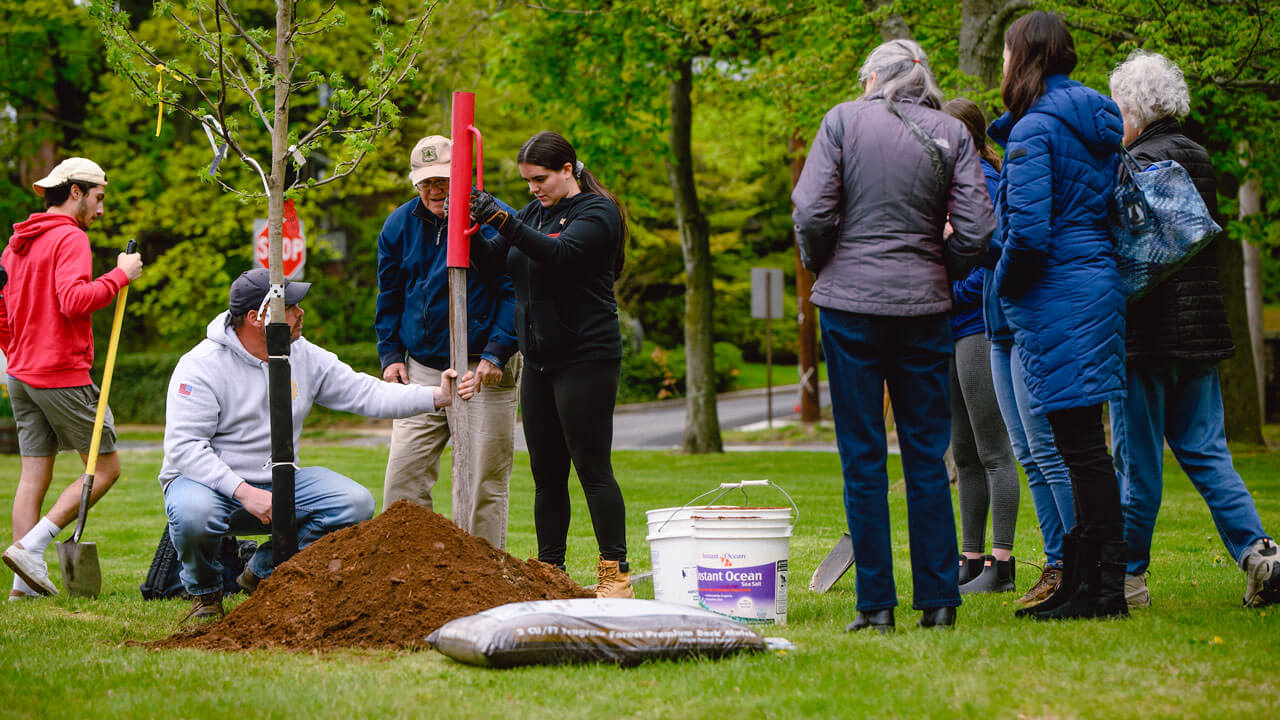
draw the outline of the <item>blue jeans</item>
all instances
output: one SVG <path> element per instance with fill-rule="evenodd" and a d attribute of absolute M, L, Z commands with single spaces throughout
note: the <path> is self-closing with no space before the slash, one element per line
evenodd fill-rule
<path fill-rule="evenodd" d="M 182 565 L 179 577 L 188 593 L 198 596 L 222 590 L 222 567 L 217 557 L 221 538 L 228 535 L 255 535 L 270 534 L 271 530 L 246 510 L 239 502 L 187 477 L 178 476 L 165 489 L 165 507 L 169 522 L 169 533 Z M 295 474 L 295 504 L 299 549 L 304 548 L 327 533 L 370 519 L 374 511 L 374 501 L 369 491 L 349 478 L 322 467 L 299 468 Z M 273 570 L 270 541 L 261 544 L 247 564 L 252 573 L 260 578 L 268 577 Z"/>
<path fill-rule="evenodd" d="M 1127 573 L 1143 574 L 1149 566 L 1153 529 L 1162 499 L 1164 446 L 1166 440 L 1183 470 L 1205 500 L 1224 545 L 1237 564 L 1245 550 L 1256 541 L 1267 537 L 1250 493 L 1235 470 L 1226 442 L 1221 392 L 1216 367 L 1202 363 L 1174 362 L 1149 367 L 1126 368 L 1128 395 L 1124 401 L 1110 403 L 1113 454 L 1124 508 L 1124 529 L 1128 552 Z"/>
<path fill-rule="evenodd" d="M 889 520 L 886 434 L 881 397 L 886 381 L 893 404 L 905 478 L 913 585 L 913 607 L 920 609 L 960 606 L 957 567 L 958 550 L 948 474 L 943 459 L 950 436 L 949 365 L 953 349 L 948 317 L 944 314 L 915 317 L 889 317 L 857 314 L 823 308 L 820 316 L 824 351 L 829 365 L 829 378 L 838 447 L 843 469 L 845 509 L 855 554 L 857 609 L 866 612 L 897 606 Z"/>
<path fill-rule="evenodd" d="M 1049 565 L 1061 566 L 1063 560 L 1062 535 L 1075 525 L 1072 490 L 1068 470 L 1056 446 L 1048 418 L 1031 414 L 1029 398 L 1026 387 L 1024 370 L 1011 341 L 996 340 L 991 344 L 991 367 L 997 400 L 1008 431 L 1015 456 L 1024 469 L 1043 538 L 1045 555 Z"/>

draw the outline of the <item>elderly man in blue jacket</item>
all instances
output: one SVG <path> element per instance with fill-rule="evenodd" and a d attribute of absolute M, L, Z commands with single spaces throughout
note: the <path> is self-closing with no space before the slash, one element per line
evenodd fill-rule
<path fill-rule="evenodd" d="M 441 372 L 449 367 L 449 306 L 446 201 L 449 189 L 451 141 L 441 135 L 421 139 L 410 153 L 409 178 L 419 195 L 395 210 L 387 219 L 378 238 L 378 290 L 375 325 L 383 377 L 387 382 L 438 385 Z M 453 487 L 455 524 L 501 549 L 505 546 L 509 480 L 512 467 L 515 413 L 521 360 L 516 351 L 513 287 L 506 273 L 474 268 L 467 274 L 469 369 L 479 377 L 483 391 L 470 400 L 470 476 L 459 482 L 469 483 L 475 503 L 469 517 L 458 517 L 460 486 Z M 431 508 L 441 453 L 452 435 L 447 414 L 436 411 L 394 421 L 384 485 L 384 507 L 404 498 Z"/>

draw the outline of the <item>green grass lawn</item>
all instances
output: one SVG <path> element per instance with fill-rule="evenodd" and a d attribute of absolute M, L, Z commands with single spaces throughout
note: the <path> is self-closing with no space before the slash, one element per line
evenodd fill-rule
<path fill-rule="evenodd" d="M 0 701 L 4 718 L 97 717 L 280 718 L 485 717 L 699 718 L 814 717 L 1274 717 L 1280 704 L 1280 606 L 1257 611 L 1239 608 L 1244 576 L 1225 554 L 1203 503 L 1179 470 L 1169 470 L 1149 583 L 1155 605 L 1127 620 L 1043 624 L 1014 619 L 1012 595 L 966 598 L 955 632 L 918 631 L 911 600 L 903 486 L 896 457 L 890 465 L 896 575 L 899 589 L 898 634 L 885 637 L 842 633 L 855 612 L 852 573 L 825 596 L 807 592 L 808 577 L 843 529 L 838 457 L 828 453 L 759 452 L 709 456 L 620 452 L 613 457 L 627 499 L 628 537 L 636 570 L 649 568 L 644 510 L 682 504 L 720 482 L 769 477 L 793 495 L 801 513 L 790 551 L 793 569 L 788 626 L 765 631 L 794 641 L 798 650 L 719 661 L 658 662 L 627 670 L 609 666 L 539 667 L 497 671 L 462 666 L 437 653 L 347 651 L 328 654 L 153 652 L 128 644 L 168 636 L 188 609 L 183 601 L 143 602 L 137 591 L 164 523 L 156 452 L 126 452 L 125 476 L 90 517 L 84 540 L 97 542 L 105 576 L 103 597 L 95 600 L 65 598 L 6 604 L 0 611 Z M 303 441 L 303 461 L 332 466 L 360 480 L 379 497 L 386 452 L 381 448 L 323 447 Z M 1237 456 L 1266 525 L 1280 527 L 1280 452 Z M 534 554 L 528 457 L 519 454 L 513 478 L 510 549 L 518 558 Z M 568 570 L 580 582 L 592 582 L 594 545 L 581 492 L 575 495 Z M 1041 546 L 1029 496 L 1024 490 L 1015 554 L 1039 563 Z M 0 457 L 0 471 L 9 479 L 0 490 L 0 505 L 9 506 L 20 467 L 16 457 Z M 71 456 L 62 456 L 55 484 L 63 488 L 77 473 Z M 1036 569 L 1022 565 L 1017 579 L 1020 591 L 1035 581 Z M 772 490 L 753 489 L 751 503 L 769 503 Z M 447 503 L 447 480 L 437 493 Z"/>
<path fill-rule="evenodd" d="M 739 368 L 739 372 L 734 385 L 734 390 L 761 388 L 766 387 L 766 365 L 762 363 L 746 363 Z M 798 383 L 798 366 L 794 363 L 780 363 L 774 362 L 771 371 L 772 386 L 793 385 Z M 826 363 L 820 362 L 818 366 L 819 381 L 827 381 L 827 370 Z M 795 398 L 786 398 L 790 402 L 794 402 Z"/>

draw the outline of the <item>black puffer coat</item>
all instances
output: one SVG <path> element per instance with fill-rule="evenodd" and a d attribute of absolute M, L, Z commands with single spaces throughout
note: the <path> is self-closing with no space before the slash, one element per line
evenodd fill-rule
<path fill-rule="evenodd" d="M 1231 357 L 1234 351 L 1215 260 L 1216 243 L 1228 241 L 1221 236 L 1140 301 L 1128 305 L 1126 346 L 1128 363 L 1134 365 L 1153 365 L 1175 360 L 1215 362 Z M 1168 116 L 1152 123 L 1127 147 L 1142 168 L 1161 160 L 1175 160 L 1186 169 L 1212 214 L 1218 217 L 1215 173 L 1207 152 L 1199 145 L 1185 136 L 1176 120 Z"/>

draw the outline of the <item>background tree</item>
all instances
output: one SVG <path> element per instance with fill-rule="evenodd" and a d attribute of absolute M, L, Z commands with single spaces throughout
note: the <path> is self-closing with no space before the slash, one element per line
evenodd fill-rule
<path fill-rule="evenodd" d="M 638 153 L 663 153 L 672 195 L 683 256 L 686 285 L 684 327 L 686 370 L 686 424 L 683 443 L 685 452 L 717 452 L 722 450 L 715 396 L 714 371 L 714 271 L 711 258 L 710 225 L 699 199 L 693 145 L 695 81 L 720 72 L 736 58 L 752 55 L 797 10 L 788 3 L 740 2 L 727 0 L 659 1 L 642 4 L 623 4 L 604 1 L 573 9 L 538 8 L 536 12 L 508 25 L 509 61 L 501 66 L 501 75 L 520 83 L 547 106 L 556 108 L 575 143 L 594 158 L 608 157 L 621 166 Z M 540 63 L 532 64 L 513 50 L 518 47 L 538 47 Z"/>

